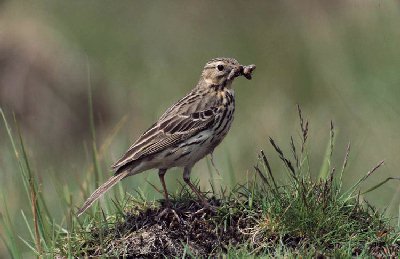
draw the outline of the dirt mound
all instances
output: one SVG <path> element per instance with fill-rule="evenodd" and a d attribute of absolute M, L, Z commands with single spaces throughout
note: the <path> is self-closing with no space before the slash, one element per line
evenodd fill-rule
<path fill-rule="evenodd" d="M 141 212 L 138 214 L 135 212 L 127 214 L 125 221 L 116 225 L 114 229 L 96 231 L 93 236 L 95 241 L 102 235 L 107 242 L 104 248 L 97 247 L 92 244 L 86 244 L 95 249 L 89 250 L 93 256 L 108 255 L 114 255 L 134 257 L 162 257 L 181 256 L 187 252 L 194 256 L 214 255 L 218 253 L 226 251 L 229 246 L 235 246 L 245 242 L 245 237 L 241 230 L 250 227 L 255 224 L 255 221 L 250 219 L 244 219 L 244 214 L 236 212 L 230 216 L 225 214 L 223 218 L 215 212 L 215 208 L 220 205 L 220 201 L 215 199 L 210 199 L 209 202 L 214 208 L 206 209 L 196 201 L 190 200 L 174 203 L 171 210 L 167 209 L 163 206 L 156 208 L 151 208 Z"/>
<path fill-rule="evenodd" d="M 238 251 L 244 251 L 244 255 L 263 256 L 267 255 L 278 257 L 288 252 L 293 255 L 308 255 L 320 258 L 325 258 L 333 256 L 342 256 L 343 251 L 350 253 L 354 256 L 361 256 L 366 255 L 378 258 L 395 256 L 400 253 L 400 244 L 397 240 L 393 240 L 393 229 L 379 220 L 373 220 L 375 214 L 369 214 L 360 207 L 356 206 L 350 209 L 345 205 L 340 213 L 354 226 L 359 223 L 355 229 L 353 236 L 360 238 L 357 242 L 351 243 L 351 251 L 346 245 L 346 238 L 342 239 L 337 237 L 320 239 L 321 235 L 326 236 L 334 230 L 307 231 L 298 227 L 290 230 L 290 222 L 297 222 L 295 215 L 289 216 L 290 205 L 284 212 L 288 216 L 282 216 L 278 219 L 272 219 L 273 215 L 262 207 L 261 195 L 253 204 L 239 195 L 246 197 L 251 193 L 238 192 L 238 196 L 220 199 L 212 198 L 208 199 L 212 209 L 206 209 L 192 197 L 186 197 L 173 201 L 172 209 L 167 209 L 164 203 L 158 206 L 157 202 L 140 204 L 131 209 L 115 221 L 108 223 L 104 214 L 103 224 L 98 221 L 87 226 L 85 231 L 78 239 L 83 241 L 80 246 L 78 256 L 98 257 L 99 256 L 133 258 L 166 258 L 187 256 L 196 258 L 203 257 L 219 257 L 223 254 L 234 254 Z M 366 234 L 370 228 L 374 228 L 372 237 Z"/>

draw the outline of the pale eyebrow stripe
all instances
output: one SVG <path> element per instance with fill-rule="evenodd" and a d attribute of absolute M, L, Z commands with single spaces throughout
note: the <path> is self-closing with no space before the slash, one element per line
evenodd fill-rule
<path fill-rule="evenodd" d="M 214 68 L 217 66 L 215 65 L 207 65 L 203 68 L 206 69 Z"/>

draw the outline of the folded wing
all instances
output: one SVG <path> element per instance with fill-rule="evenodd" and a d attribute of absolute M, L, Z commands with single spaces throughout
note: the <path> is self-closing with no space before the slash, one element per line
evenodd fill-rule
<path fill-rule="evenodd" d="M 215 106 L 211 108 L 189 114 L 183 114 L 165 117 L 149 128 L 128 150 L 121 159 L 116 162 L 113 166 L 114 169 L 118 171 L 118 169 L 134 161 L 159 152 L 169 147 L 171 147 L 189 138 L 210 127 L 213 123 L 218 110 Z"/>

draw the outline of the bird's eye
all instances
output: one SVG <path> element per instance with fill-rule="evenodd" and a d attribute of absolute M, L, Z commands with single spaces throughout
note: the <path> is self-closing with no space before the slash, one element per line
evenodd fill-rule
<path fill-rule="evenodd" d="M 217 68 L 220 72 L 221 71 L 224 69 L 224 66 L 222 65 L 218 65 Z"/>

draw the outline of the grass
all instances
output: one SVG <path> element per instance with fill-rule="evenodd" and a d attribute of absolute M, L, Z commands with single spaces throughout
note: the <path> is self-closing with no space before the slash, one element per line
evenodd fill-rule
<path fill-rule="evenodd" d="M 274 139 L 268 139 L 277 158 L 260 150 L 257 163 L 244 184 L 238 184 L 231 189 L 211 184 L 211 191 L 205 194 L 213 209 L 204 209 L 184 184 L 172 195 L 174 212 L 164 210 L 163 201 L 148 200 L 139 190 L 133 196 L 122 193 L 120 201 L 106 200 L 107 213 L 98 206 L 90 210 L 91 214 L 78 218 L 67 187 L 61 185 L 59 195 L 66 213 L 64 222 L 56 223 L 48 209 L 40 183 L 31 169 L 20 132 L 16 141 L 2 111 L 2 116 L 19 168 L 31 207 L 31 211 L 21 211 L 30 238 L 22 238 L 20 234 L 15 233 L 13 223 L 7 210 L 7 202 L 3 200 L 1 219 L 1 236 L 12 258 L 21 258 L 18 239 L 22 241 L 36 256 L 53 256 L 71 257 L 96 256 L 151 257 L 175 257 L 224 256 L 229 258 L 266 256 L 336 257 L 364 256 L 383 257 L 400 255 L 400 237 L 399 226 L 391 225 L 389 220 L 364 199 L 359 187 L 384 164 L 380 162 L 349 188 L 344 190 L 341 177 L 346 173 L 350 151 L 350 143 L 345 151 L 343 163 L 338 167 L 331 165 L 335 138 L 334 126 L 331 122 L 329 142 L 321 171 L 316 174 L 310 171 L 310 157 L 308 152 L 309 124 L 303 117 L 299 107 L 300 136 L 298 141 L 290 137 L 290 156 L 286 155 Z M 93 144 L 93 169 L 88 172 L 99 171 L 99 157 L 97 147 Z M 282 166 L 278 169 L 271 170 L 271 159 L 278 159 Z M 393 178 L 388 178 L 365 192 L 372 191 Z M 81 189 L 88 194 L 93 187 Z"/>

